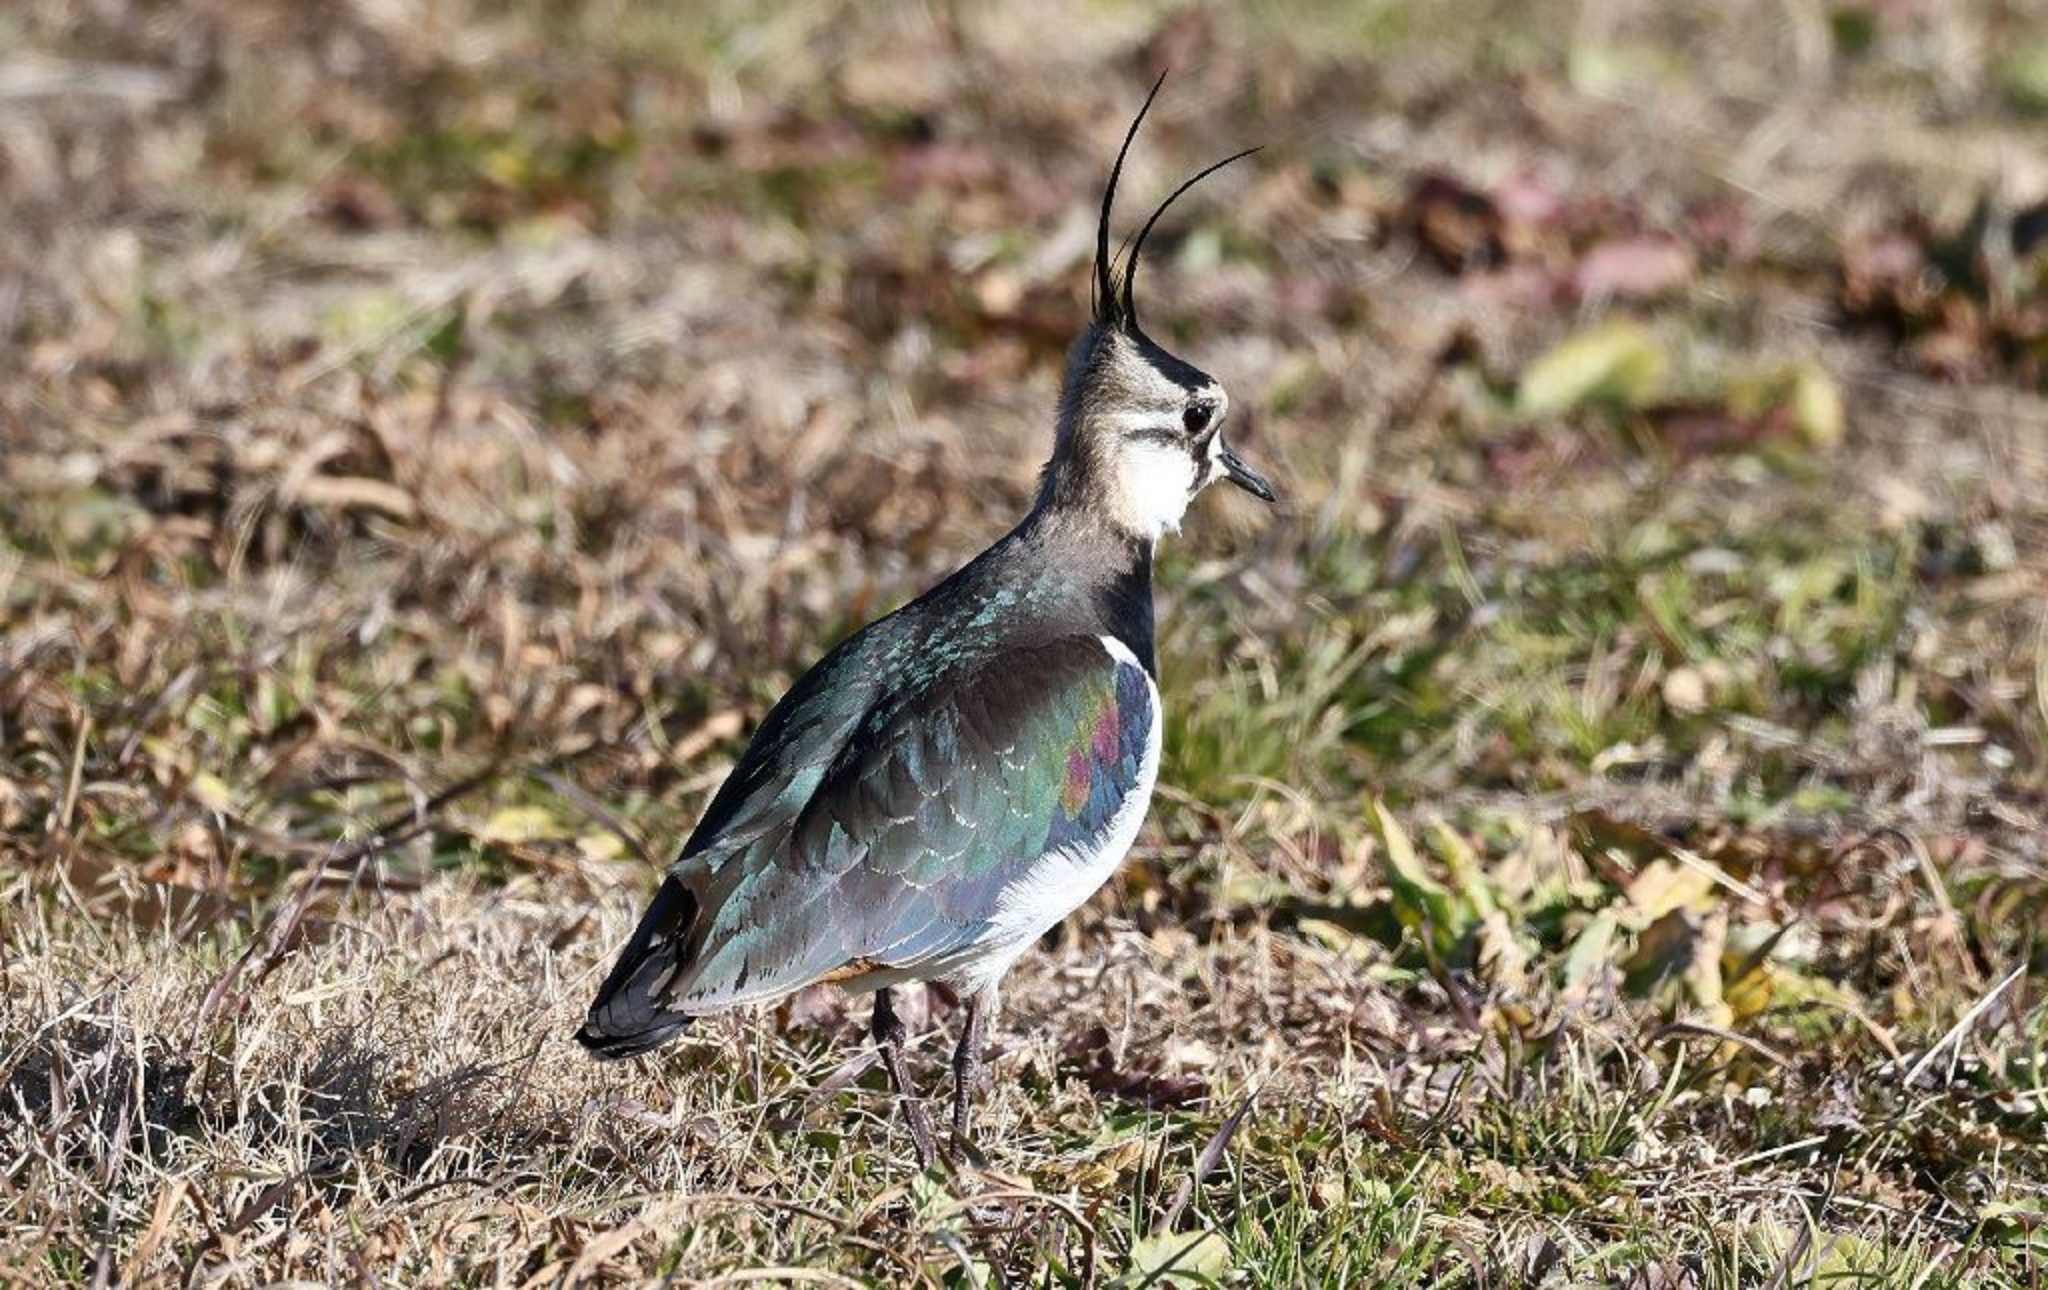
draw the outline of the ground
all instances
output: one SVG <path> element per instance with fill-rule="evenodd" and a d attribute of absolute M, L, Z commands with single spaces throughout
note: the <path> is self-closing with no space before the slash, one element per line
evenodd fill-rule
<path fill-rule="evenodd" d="M 833 1284 L 2040 1285 L 2048 1258 L 2048 251 L 2048 9 L 2033 0 L 1655 3 L 959 4 L 22 0 L 0 18 L 0 1265 L 17 1282 L 444 1284 L 779 1280 Z M 1162 224 L 1144 283 L 1147 324 L 1232 391 L 1234 441 L 1280 485 L 1282 507 L 1205 497 L 1158 570 L 1167 755 L 1153 815 L 1124 871 L 1012 974 L 979 1120 L 988 1165 L 918 1175 L 854 1003 L 826 989 L 710 1022 L 652 1058 L 599 1067 L 568 1037 L 659 871 L 769 703 L 832 641 L 968 558 L 1021 512 L 1047 449 L 1062 350 L 1085 315 L 1092 207 L 1116 141 L 1158 69 L 1172 71 L 1126 174 L 1124 228 L 1195 167 L 1252 143 L 1266 150 L 1204 184 Z M 955 1010 L 913 990 L 914 1070 L 940 1096 Z"/>

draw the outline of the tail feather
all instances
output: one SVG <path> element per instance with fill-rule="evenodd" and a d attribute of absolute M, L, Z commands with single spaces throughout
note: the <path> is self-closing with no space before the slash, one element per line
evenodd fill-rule
<path fill-rule="evenodd" d="M 575 1038 L 595 1057 L 608 1060 L 633 1056 L 653 1049 L 686 1029 L 692 1016 L 667 1009 L 655 992 L 673 979 L 699 912 L 698 898 L 674 878 L 666 879 L 602 986 Z"/>

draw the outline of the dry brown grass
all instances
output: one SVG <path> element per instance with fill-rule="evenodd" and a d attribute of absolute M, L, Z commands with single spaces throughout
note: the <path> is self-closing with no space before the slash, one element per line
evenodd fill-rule
<path fill-rule="evenodd" d="M 29 3 L 0 18 L 0 1257 L 15 1281 L 529 1283 L 812 1276 L 833 1284 L 1142 1283 L 1150 1273 L 1251 1284 L 2038 1285 L 2048 1240 L 2042 925 L 2048 906 L 2048 256 L 2028 231 L 2048 210 L 2048 174 L 2011 58 L 2048 19 L 2038 5 L 1417 4 L 1062 9 L 1056 24 L 945 6 L 380 5 Z M 1247 445 L 1287 486 L 1282 514 L 1209 501 L 1162 564 L 1163 684 L 1172 718 L 1162 798 L 1126 872 L 1013 976 L 982 1117 L 992 1169 L 917 1179 L 848 1005 L 821 990 L 621 1069 L 588 1064 L 566 1037 L 640 897 L 767 704 L 833 638 L 942 575 L 1018 512 L 1044 450 L 1060 352 L 1084 308 L 1087 205 L 1146 71 L 1176 69 L 1129 183 L 1139 196 L 1246 142 L 1269 150 L 1191 205 L 1148 274 L 1161 329 L 1231 388 Z M 918 1000 L 919 1065 L 939 1089 L 945 1005 Z M 1557 342 L 1589 333 L 1608 376 L 1560 370 Z M 1531 389 L 1582 386 L 1552 412 Z"/>

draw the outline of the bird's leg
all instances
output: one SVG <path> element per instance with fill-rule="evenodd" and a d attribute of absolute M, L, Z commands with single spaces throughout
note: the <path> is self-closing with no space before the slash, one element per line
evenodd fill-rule
<path fill-rule="evenodd" d="M 883 988 L 876 991 L 875 1004 L 871 1022 L 871 1033 L 881 1053 L 885 1066 L 898 1093 L 915 1145 L 921 1170 L 931 1170 L 936 1160 L 930 1126 L 923 1107 L 907 1078 L 902 1059 L 902 1045 L 906 1037 L 906 1029 L 893 1010 L 890 989 Z"/>
<path fill-rule="evenodd" d="M 966 997 L 964 1004 L 965 1011 L 961 1033 L 953 1058 L 953 1070 L 955 1082 L 952 1121 L 952 1131 L 955 1142 L 965 1148 L 972 1148 L 972 1138 L 969 1123 L 969 1102 L 982 1068 L 982 1059 L 989 1025 L 996 1010 L 996 986 L 990 985 Z"/>

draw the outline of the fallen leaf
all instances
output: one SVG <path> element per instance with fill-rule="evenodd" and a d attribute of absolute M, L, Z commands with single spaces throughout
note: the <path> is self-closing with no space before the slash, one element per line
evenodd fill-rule
<path fill-rule="evenodd" d="M 1478 933 L 1477 968 L 1483 978 L 1507 991 L 1520 992 L 1526 984 L 1529 953 L 1515 934 L 1506 915 L 1497 909 L 1485 915 Z"/>
<path fill-rule="evenodd" d="M 193 796 L 203 805 L 212 810 L 230 814 L 236 809 L 234 792 L 220 777 L 210 772 L 202 771 L 194 775 L 190 785 Z"/>
<path fill-rule="evenodd" d="M 1429 825 L 1429 835 L 1434 850 L 1442 857 L 1457 890 L 1476 915 L 1483 917 L 1494 912 L 1496 907 L 1492 890 L 1485 876 L 1482 864 L 1469 842 L 1439 817 L 1432 814 Z"/>
<path fill-rule="evenodd" d="M 1537 359 L 1524 370 L 1516 397 L 1516 411 L 1525 418 L 1555 416 L 1593 402 L 1637 408 L 1648 403 L 1665 380 L 1669 362 L 1662 348 L 1643 326 L 1628 320 L 1614 320 L 1568 338 Z"/>
<path fill-rule="evenodd" d="M 837 988 L 829 985 L 814 985 L 798 990 L 779 1006 L 783 1023 L 791 1029 L 835 1030 L 847 1016 L 847 996 Z"/>
<path fill-rule="evenodd" d="M 1699 1290 L 1703 1283 L 1698 1271 L 1678 1261 L 1665 1261 L 1639 1267 L 1631 1271 L 1625 1279 L 1617 1283 L 1621 1290 Z"/>
<path fill-rule="evenodd" d="M 1210 1093 L 1206 1082 L 1198 1076 L 1123 1069 L 1117 1063 L 1108 1031 L 1098 1024 L 1079 1033 L 1064 1048 L 1068 1072 L 1079 1077 L 1096 1093 L 1153 1109 L 1174 1109 L 1205 1100 Z"/>
<path fill-rule="evenodd" d="M 1698 908 L 1710 903 L 1715 886 L 1711 878 L 1694 867 L 1659 858 L 1648 862 L 1629 883 L 1627 895 L 1630 903 L 1646 922 L 1654 922 L 1674 910 Z"/>
<path fill-rule="evenodd" d="M 1725 1026 L 1734 1018 L 1722 995 L 1720 963 L 1726 940 L 1726 913 L 1719 909 L 1703 915 L 1675 907 L 1642 931 L 1634 952 L 1624 964 L 1627 988 L 1633 993 L 1660 997 L 1668 1010 L 1676 1011 L 1679 1000 L 1666 993 L 1677 986 L 1685 999 L 1698 1008 L 1710 1025 Z"/>
<path fill-rule="evenodd" d="M 360 175 L 346 175 L 331 181 L 320 195 L 320 210 L 323 217 L 348 232 L 367 232 L 395 225 L 403 219 L 404 213 L 385 188 L 374 180 Z"/>
<path fill-rule="evenodd" d="M 1142 1239 L 1132 1247 L 1129 1270 L 1115 1284 L 1119 1286 L 1198 1286 L 1212 1284 L 1224 1278 L 1230 1272 L 1231 1248 L 1227 1239 L 1217 1232 L 1209 1231 L 1198 1234 L 1171 1232 L 1158 1233 Z"/>
<path fill-rule="evenodd" d="M 1753 438 L 1781 429 L 1796 431 L 1811 447 L 1826 449 L 1841 441 L 1845 427 L 1845 414 L 1839 388 L 1831 375 L 1816 363 L 1804 361 L 1753 373 L 1731 381 L 1726 394 L 1727 415 L 1738 424 L 1753 427 Z"/>
<path fill-rule="evenodd" d="M 412 496 L 402 488 L 389 482 L 363 477 L 329 476 L 315 474 L 301 481 L 290 493 L 288 500 L 312 506 L 341 509 L 360 508 L 381 511 L 395 519 L 407 522 L 415 517 L 417 507 Z"/>
<path fill-rule="evenodd" d="M 1510 225 L 1532 227 L 1556 222 L 1565 210 L 1565 204 L 1554 188 L 1532 174 L 1523 171 L 1497 187 L 1493 194 L 1494 203 L 1504 221 Z"/>
<path fill-rule="evenodd" d="M 1569 303 L 1570 291 L 1553 273 L 1535 264 L 1515 263 L 1499 268 L 1470 273 L 1460 282 L 1459 291 L 1462 296 L 1490 305 L 1526 309 L 1550 308 L 1561 303 Z"/>
<path fill-rule="evenodd" d="M 564 836 L 564 830 L 561 824 L 545 807 L 534 805 L 504 807 L 492 813 L 473 834 L 478 840 L 489 843 L 516 844 Z"/>
<path fill-rule="evenodd" d="M 1854 316 L 1876 316 L 1882 321 L 1896 322 L 1922 314 L 1931 306 L 1935 285 L 1920 239 L 1905 230 L 1852 240 L 1844 251 L 1842 299 L 1844 310 Z"/>
<path fill-rule="evenodd" d="M 1206 1069 L 1217 1065 L 1218 1057 L 1215 1049 L 1201 1039 L 1179 1039 L 1170 1043 L 1166 1049 L 1165 1060 L 1168 1066 L 1183 1069 Z"/>
<path fill-rule="evenodd" d="M 1594 916 L 1576 939 L 1564 958 L 1563 979 L 1567 1001 L 1583 998 L 1604 973 L 1609 963 L 1610 950 L 1619 923 L 1613 911 L 1604 910 Z"/>
<path fill-rule="evenodd" d="M 1405 206 L 1405 221 L 1423 248 L 1448 272 L 1456 273 L 1497 264 L 1505 257 L 1501 239 L 1503 223 L 1501 213 L 1492 198 L 1449 175 L 1434 173 L 1423 176 L 1414 187 Z"/>
<path fill-rule="evenodd" d="M 1691 240 L 1709 255 L 1745 261 L 1755 249 L 1756 233 L 1744 207 L 1734 201 L 1710 201 L 1689 212 L 1688 231 Z"/>
<path fill-rule="evenodd" d="M 1833 378 L 1816 364 L 1803 363 L 1794 370 L 1789 405 L 1794 425 L 1812 446 L 1824 448 L 1837 444 L 1844 435 L 1845 417 L 1841 394 Z"/>
<path fill-rule="evenodd" d="M 1406 926 L 1429 933 L 1438 952 L 1444 952 L 1456 943 L 1472 922 L 1469 908 L 1424 870 L 1404 829 L 1382 802 L 1373 802 L 1373 812 L 1386 851 L 1387 871 L 1397 918 Z"/>
<path fill-rule="evenodd" d="M 1696 264 L 1691 250 L 1669 237 L 1639 236 L 1598 242 L 1584 254 L 1572 274 L 1573 287 L 1582 298 L 1648 298 L 1663 294 L 1691 280 Z"/>
<path fill-rule="evenodd" d="M 1667 708 L 1679 715 L 1697 715 L 1707 710 L 1711 696 L 1706 679 L 1699 669 L 1689 666 L 1679 666 L 1667 673 L 1661 685 L 1662 698 Z"/>

